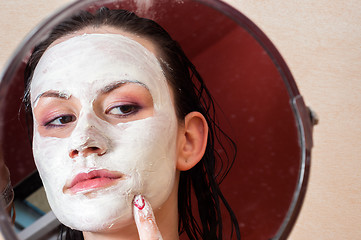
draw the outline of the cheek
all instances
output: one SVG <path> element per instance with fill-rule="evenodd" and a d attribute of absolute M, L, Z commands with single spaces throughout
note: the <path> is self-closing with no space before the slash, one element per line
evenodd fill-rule
<path fill-rule="evenodd" d="M 66 176 L 70 175 L 72 167 L 72 160 L 68 156 L 66 149 L 67 149 L 67 138 L 60 138 L 44 137 L 40 136 L 39 132 L 35 130 L 34 132 L 33 145 L 33 153 L 36 166 L 43 181 L 45 185 L 53 185 L 51 186 L 55 191 L 59 191 L 63 186 L 66 180 Z"/>
<path fill-rule="evenodd" d="M 112 157 L 108 160 L 118 165 L 122 166 L 130 171 L 137 172 L 143 171 L 146 172 L 156 171 L 156 167 L 163 164 L 172 163 L 174 159 L 169 159 L 168 157 L 173 154 L 173 145 L 175 141 L 174 130 L 170 130 L 172 124 L 165 122 L 163 117 L 152 117 L 126 124 L 118 124 L 114 129 L 110 131 L 110 137 L 113 147 L 110 151 L 109 157 Z"/>
<path fill-rule="evenodd" d="M 116 127 L 116 131 L 112 131 L 113 135 L 114 151 L 108 155 L 109 160 L 115 168 L 122 170 L 128 177 L 133 178 L 134 185 L 132 190 L 137 194 L 141 193 L 152 200 L 158 196 L 162 197 L 164 193 L 170 192 L 172 186 L 174 181 L 176 168 L 176 122 L 171 118 L 164 116 L 156 116 L 126 124 L 121 124 Z"/>

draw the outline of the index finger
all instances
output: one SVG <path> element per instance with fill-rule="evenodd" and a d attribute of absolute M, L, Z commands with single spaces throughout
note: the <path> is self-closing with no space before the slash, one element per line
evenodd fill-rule
<path fill-rule="evenodd" d="M 136 195 L 133 201 L 133 213 L 138 231 L 139 236 L 141 240 L 162 240 L 162 237 L 157 225 L 156 222 L 153 211 L 149 203 L 143 196 L 139 195 Z"/>

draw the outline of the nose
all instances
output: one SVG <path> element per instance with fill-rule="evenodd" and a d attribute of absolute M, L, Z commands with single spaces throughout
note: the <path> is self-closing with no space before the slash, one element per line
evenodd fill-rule
<path fill-rule="evenodd" d="M 105 154 L 106 152 L 106 150 L 96 146 L 87 146 L 80 149 L 72 149 L 69 154 L 70 158 L 74 158 L 80 155 L 83 155 L 81 156 L 86 157 L 92 154 L 98 154 L 96 155 L 101 156 Z"/>
<path fill-rule="evenodd" d="M 109 141 L 107 137 L 98 129 L 93 125 L 87 125 L 87 127 L 80 129 L 75 130 L 71 137 L 71 142 L 69 150 L 69 158 L 75 158 L 79 156 L 86 157 L 92 154 L 96 154 L 96 155 L 100 156 L 104 155 L 107 151 L 109 147 Z"/>

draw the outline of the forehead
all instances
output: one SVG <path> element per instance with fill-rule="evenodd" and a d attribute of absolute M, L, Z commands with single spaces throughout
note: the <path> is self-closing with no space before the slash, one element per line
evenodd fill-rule
<path fill-rule="evenodd" d="M 135 41 L 139 43 L 146 48 L 156 56 L 158 55 L 158 52 L 156 47 L 155 44 L 146 38 L 142 36 L 141 36 L 128 32 L 116 27 L 103 25 L 99 27 L 89 26 L 72 33 L 66 35 L 56 40 L 51 44 L 49 48 L 60 43 L 76 36 L 87 34 L 115 34 L 124 36 Z"/>
<path fill-rule="evenodd" d="M 166 80 L 159 62 L 152 52 L 138 42 L 125 36 L 118 34 L 85 34 L 72 37 L 52 46 L 46 51 L 35 69 L 30 89 L 32 102 L 35 100 L 38 95 L 50 90 L 56 90 L 67 93 L 71 95 L 81 92 L 79 88 L 89 91 L 82 93 L 88 95 L 90 91 L 94 91 L 114 82 L 125 81 L 134 81 L 143 83 L 150 91 L 155 102 L 161 96 L 163 91 L 168 91 Z"/>

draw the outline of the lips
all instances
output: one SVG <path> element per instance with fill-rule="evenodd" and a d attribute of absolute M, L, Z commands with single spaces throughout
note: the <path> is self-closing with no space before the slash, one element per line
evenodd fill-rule
<path fill-rule="evenodd" d="M 77 193 L 84 192 L 88 192 L 90 191 L 108 187 L 113 185 L 117 183 L 119 180 L 123 178 L 123 174 L 120 173 L 115 171 L 103 170 L 93 170 L 93 171 L 86 173 L 80 173 L 71 181 L 69 185 L 65 186 L 65 191 L 63 192 L 67 192 L 69 191 L 74 194 Z"/>

